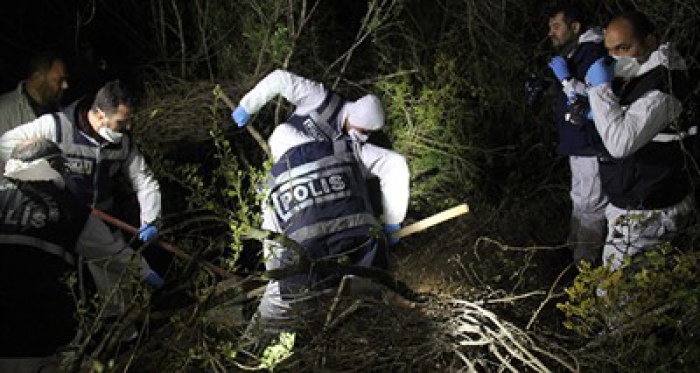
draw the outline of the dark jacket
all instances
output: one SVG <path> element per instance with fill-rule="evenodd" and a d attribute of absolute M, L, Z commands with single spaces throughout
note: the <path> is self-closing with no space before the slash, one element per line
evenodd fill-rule
<path fill-rule="evenodd" d="M 0 308 L 0 357 L 28 357 L 47 356 L 55 353 L 57 348 L 70 342 L 76 332 L 75 303 L 65 282 L 67 273 L 71 268 L 71 258 L 75 256 L 75 246 L 88 218 L 89 209 L 68 192 L 54 186 L 52 182 L 15 182 L 0 177 L 0 209 L 2 216 L 0 223 L 0 282 L 3 292 Z"/>
<path fill-rule="evenodd" d="M 596 154 L 594 147 L 600 140 L 593 122 L 588 120 L 582 125 L 573 124 L 566 119 L 569 103 L 567 97 L 563 90 L 557 95 L 555 107 L 555 121 L 558 127 L 559 139 L 558 153 L 566 155 L 592 156 Z M 581 35 L 577 46 L 566 59 L 572 78 L 580 82 L 584 82 L 586 74 L 591 64 L 607 54 L 602 42 L 602 36 L 592 29 Z"/>

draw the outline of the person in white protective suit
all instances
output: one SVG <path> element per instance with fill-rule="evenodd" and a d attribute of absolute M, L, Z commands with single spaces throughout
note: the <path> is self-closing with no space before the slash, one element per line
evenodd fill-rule
<path fill-rule="evenodd" d="M 687 150 L 697 134 L 697 127 L 688 109 L 690 89 L 686 63 L 668 43 L 659 43 L 653 26 L 646 16 L 638 12 L 620 14 L 608 23 L 605 34 L 605 45 L 612 59 L 600 59 L 593 64 L 587 74 L 589 100 L 595 125 L 602 139 L 606 154 L 599 158 L 603 190 L 611 201 L 606 211 L 608 235 L 603 254 L 603 262 L 615 269 L 621 266 L 625 257 L 637 255 L 673 238 L 684 225 L 694 208 Z"/>
<path fill-rule="evenodd" d="M 276 70 L 268 75 L 246 94 L 231 116 L 240 128 L 245 126 L 252 115 L 275 96 L 280 95 L 295 106 L 294 111 L 285 122 L 276 127 L 269 140 L 273 161 L 272 176 L 273 180 L 268 201 L 263 210 L 263 229 L 284 234 L 301 245 L 309 257 L 316 259 L 348 254 L 353 265 L 387 269 L 386 240 L 371 237 L 372 228 L 381 222 L 387 235 L 399 230 L 408 208 L 410 175 L 406 159 L 396 152 L 366 142 L 370 134 L 384 127 L 384 112 L 377 96 L 369 94 L 355 101 L 348 101 L 322 84 L 282 70 Z M 305 287 L 329 288 L 318 284 L 328 281 L 327 285 L 337 284 L 337 278 L 327 273 L 317 273 L 311 276 L 303 275 L 291 276 L 281 281 L 270 281 L 258 311 L 263 321 L 281 322 L 299 317 L 293 303 L 304 300 L 293 297 Z M 295 254 L 288 249 L 269 241 L 264 245 L 267 270 L 277 269 L 295 263 Z M 381 196 L 381 214 L 371 207 L 365 180 L 371 176 L 378 177 Z"/>
<path fill-rule="evenodd" d="M 561 2 L 550 13 L 549 24 L 550 28 L 549 35 L 558 54 L 550 60 L 549 65 L 561 86 L 555 102 L 555 121 L 558 127 L 559 141 L 557 149 L 559 153 L 568 156 L 571 173 L 570 195 L 572 203 L 571 217 L 567 241 L 572 251 L 575 264 L 580 265 L 583 260 L 594 265 L 600 263 L 601 251 L 605 236 L 605 207 L 608 200 L 602 191 L 597 156 L 600 141 L 592 120 L 586 117 L 588 109 L 584 79 L 590 65 L 601 57 L 606 55 L 603 40 L 602 30 L 588 25 L 586 14 L 580 6 L 567 2 Z M 585 108 L 585 113 L 580 113 L 576 108 Z"/>

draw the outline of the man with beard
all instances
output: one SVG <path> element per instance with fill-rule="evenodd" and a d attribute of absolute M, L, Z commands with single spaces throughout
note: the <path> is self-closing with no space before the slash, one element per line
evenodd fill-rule
<path fill-rule="evenodd" d="M 0 97 L 0 135 L 5 132 L 17 126 L 31 121 L 44 114 L 58 111 L 64 91 L 68 89 L 67 77 L 65 65 L 61 58 L 50 52 L 44 52 L 33 57 L 30 61 L 28 67 L 28 76 L 26 80 L 20 82 L 15 90 L 6 93 Z"/>
<path fill-rule="evenodd" d="M 599 140 L 593 122 L 587 117 L 588 109 L 584 80 L 586 72 L 593 62 L 605 55 L 605 50 L 602 44 L 603 38 L 600 29 L 588 28 L 582 9 L 570 4 L 562 3 L 552 11 L 549 21 L 549 36 L 558 54 L 550 60 L 549 66 L 563 88 L 556 99 L 555 116 L 559 134 L 559 154 L 568 155 L 572 177 L 570 194 L 573 206 L 568 240 L 576 265 L 585 260 L 590 263 L 598 262 L 603 241 L 605 222 L 604 211 L 607 200 L 601 189 L 596 151 L 594 146 Z"/>
<path fill-rule="evenodd" d="M 654 27 L 645 15 L 639 12 L 629 12 L 616 17 L 607 25 L 604 44 L 614 61 L 607 58 L 596 61 L 587 73 L 589 99 L 595 124 L 606 151 L 605 155 L 600 157 L 600 170 L 603 190 L 611 201 L 605 212 L 608 223 L 608 237 L 603 252 L 603 261 L 615 270 L 621 266 L 625 257 L 637 255 L 673 238 L 684 225 L 695 207 L 690 178 L 688 150 L 697 132 L 690 108 L 693 86 L 689 78 L 686 62 L 673 48 L 670 43 L 660 43 L 656 36 Z"/>

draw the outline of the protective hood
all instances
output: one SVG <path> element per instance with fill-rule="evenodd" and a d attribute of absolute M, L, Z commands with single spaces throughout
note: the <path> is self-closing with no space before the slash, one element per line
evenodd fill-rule
<path fill-rule="evenodd" d="M 630 79 L 644 74 L 660 66 L 664 66 L 670 70 L 686 70 L 687 66 L 685 61 L 676 50 L 671 47 L 670 43 L 663 43 L 656 50 L 652 52 L 648 59 L 643 64 L 638 62 L 636 57 L 622 56 L 612 56 L 616 59 L 615 76 L 625 79 Z"/>
<path fill-rule="evenodd" d="M 579 44 L 584 43 L 603 43 L 604 37 L 602 29 L 596 27 L 594 28 L 590 28 L 584 33 L 579 36 L 578 42 Z"/>
<path fill-rule="evenodd" d="M 356 101 L 347 103 L 345 107 L 345 118 L 349 121 L 352 126 L 372 131 L 381 130 L 384 125 L 385 115 L 379 98 L 374 95 L 370 94 L 362 97 Z"/>
<path fill-rule="evenodd" d="M 683 70 L 688 69 L 685 60 L 680 55 L 669 43 L 664 43 L 659 46 L 649 57 L 647 61 L 641 65 L 637 73 L 637 76 L 642 75 L 651 70 L 659 66 L 664 66 L 671 70 Z"/>
<path fill-rule="evenodd" d="M 52 181 L 61 187 L 65 185 L 63 177 L 59 172 L 52 167 L 46 159 L 42 158 L 30 162 L 26 162 L 15 159 L 11 159 L 6 162 L 5 167 L 4 176 L 12 179 L 24 181 Z"/>
<path fill-rule="evenodd" d="M 604 39 L 604 36 L 601 28 L 589 28 L 574 41 L 572 41 L 560 50 L 560 55 L 570 58 L 575 54 L 581 44 L 588 43 L 602 43 Z"/>

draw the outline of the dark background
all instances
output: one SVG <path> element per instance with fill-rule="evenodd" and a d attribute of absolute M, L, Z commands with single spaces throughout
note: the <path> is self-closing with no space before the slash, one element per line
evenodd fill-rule
<path fill-rule="evenodd" d="M 163 50 L 157 50 L 155 32 L 156 28 L 155 9 L 169 3 L 146 0 L 34 0 L 24 1 L 14 0 L 3 7 L 0 25 L 0 93 L 10 90 L 26 77 L 27 62 L 32 55 L 44 51 L 52 51 L 62 56 L 67 63 L 70 87 L 65 98 L 66 104 L 81 95 L 86 91 L 97 88 L 106 80 L 117 78 L 124 80 L 135 92 L 139 92 L 145 82 L 151 80 L 152 66 L 157 69 L 178 63 L 177 49 L 171 49 L 164 55 Z M 322 1 L 321 22 L 313 27 L 325 36 L 323 40 L 308 41 L 304 43 L 323 43 L 317 46 L 327 58 L 341 54 L 353 39 L 367 8 L 366 1 Z M 244 36 L 236 29 L 245 18 L 237 13 L 246 4 L 235 2 L 215 2 L 212 13 L 228 20 L 223 22 L 224 28 L 231 26 L 226 41 L 238 48 L 245 43 Z M 187 1 L 178 1 L 178 5 L 186 31 L 196 26 L 192 23 L 193 5 Z M 206 75 L 203 68 L 194 67 L 189 77 L 202 77 Z M 172 19 L 172 9 L 166 9 L 170 18 L 164 21 L 171 25 L 176 21 Z M 198 44 L 199 40 L 186 40 L 190 49 Z M 219 72 L 218 77 L 230 74 L 229 68 Z M 175 39 L 171 39 L 171 48 L 179 42 Z M 314 64 L 324 65 L 321 60 Z"/>
<path fill-rule="evenodd" d="M 68 66 L 70 88 L 66 96 L 67 101 L 78 96 L 87 89 L 93 88 L 105 79 L 116 78 L 124 79 L 131 85 L 137 84 L 136 67 L 148 60 L 148 26 L 149 2 L 72 0 L 58 1 L 33 0 L 29 1 L 13 1 L 3 7 L 0 25 L 0 91 L 4 92 L 14 88 L 18 82 L 26 77 L 27 62 L 32 55 L 42 51 L 54 51 L 65 59 Z"/>

